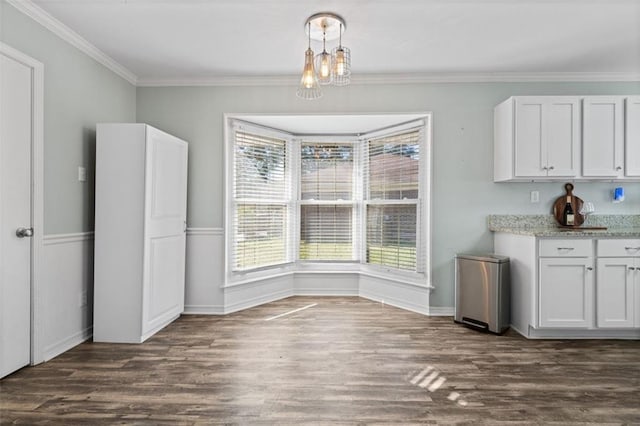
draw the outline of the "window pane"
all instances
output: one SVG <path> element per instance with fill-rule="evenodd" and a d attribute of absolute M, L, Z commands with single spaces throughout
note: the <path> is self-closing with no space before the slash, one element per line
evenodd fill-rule
<path fill-rule="evenodd" d="M 353 260 L 352 227 L 352 206 L 318 205 L 302 205 L 301 210 L 301 236 L 299 256 L 301 260 Z"/>
<path fill-rule="evenodd" d="M 410 205 L 368 205 L 367 210 L 367 234 L 366 249 L 367 263 L 387 266 L 395 268 L 416 271 L 416 239 L 417 209 L 416 205 Z"/>
<path fill-rule="evenodd" d="M 286 227 L 287 205 L 280 205 L 239 204 L 236 209 L 233 239 L 234 243 L 233 262 L 234 270 L 242 270 L 284 263 L 287 259 L 286 240 Z"/>
<path fill-rule="evenodd" d="M 353 192 L 353 181 L 354 153 L 352 144 L 325 143 L 303 143 L 301 147 L 301 200 L 351 200 Z"/>
<path fill-rule="evenodd" d="M 369 199 L 418 199 L 420 147 L 419 143 L 420 135 L 420 130 L 414 130 L 396 135 L 368 141 L 368 169 Z"/>
<path fill-rule="evenodd" d="M 236 130 L 235 150 L 234 195 L 235 199 L 265 199 L 286 200 L 287 194 L 287 182 L 285 177 L 286 155 L 286 141 L 279 139 L 237 131 Z"/>

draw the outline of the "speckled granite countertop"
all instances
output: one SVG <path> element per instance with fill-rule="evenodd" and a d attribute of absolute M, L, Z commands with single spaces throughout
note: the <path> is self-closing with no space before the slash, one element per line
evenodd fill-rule
<path fill-rule="evenodd" d="M 640 238 L 640 215 L 594 215 L 589 217 L 583 226 L 606 226 L 607 230 L 574 229 L 560 228 L 552 215 L 489 215 L 488 220 L 489 231 L 541 237 L 596 237 L 600 238 L 615 237 Z"/>

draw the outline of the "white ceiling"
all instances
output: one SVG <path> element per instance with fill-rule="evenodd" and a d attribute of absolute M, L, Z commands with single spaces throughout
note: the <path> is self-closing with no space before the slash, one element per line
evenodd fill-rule
<path fill-rule="evenodd" d="M 331 11 L 343 16 L 348 25 L 342 43 L 351 49 L 354 79 L 359 75 L 393 74 L 397 75 L 523 73 L 640 73 L 640 0 L 327 0 L 323 1 L 293 0 L 33 0 L 37 5 L 137 76 L 140 82 L 205 80 L 227 77 L 267 77 L 296 76 L 301 72 L 306 46 L 304 23 L 309 15 L 322 11 Z M 320 45 L 314 41 L 311 46 L 317 54 Z"/>

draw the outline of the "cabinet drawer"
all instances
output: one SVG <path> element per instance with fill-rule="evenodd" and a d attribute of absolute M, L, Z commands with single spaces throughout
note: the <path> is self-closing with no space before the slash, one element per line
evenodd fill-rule
<path fill-rule="evenodd" d="M 593 256 L 592 241 L 591 239 L 554 239 L 552 240 L 541 240 L 539 248 L 539 256 L 544 257 L 589 257 Z"/>
<path fill-rule="evenodd" d="M 597 257 L 640 257 L 640 239 L 603 239 L 597 241 Z"/>

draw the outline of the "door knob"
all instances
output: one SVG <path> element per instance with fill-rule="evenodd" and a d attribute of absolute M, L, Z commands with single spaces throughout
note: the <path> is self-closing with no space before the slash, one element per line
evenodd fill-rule
<path fill-rule="evenodd" d="M 21 227 L 16 230 L 16 235 L 18 238 L 31 237 L 33 236 L 33 228 L 25 228 Z"/>

